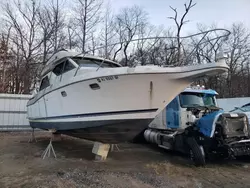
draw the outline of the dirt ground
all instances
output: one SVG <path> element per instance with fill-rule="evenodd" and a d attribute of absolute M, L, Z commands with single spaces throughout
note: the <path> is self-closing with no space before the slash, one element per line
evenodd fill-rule
<path fill-rule="evenodd" d="M 205 167 L 195 167 L 191 165 L 187 157 L 160 149 L 155 148 L 150 145 L 122 144 L 118 145 L 120 149 L 109 153 L 108 159 L 104 162 L 98 162 L 94 160 L 94 156 L 91 152 L 93 143 L 87 141 L 64 136 L 61 141 L 54 141 L 53 145 L 57 155 L 57 159 L 51 158 L 42 159 L 41 155 L 43 151 L 47 146 L 49 142 L 49 134 L 41 132 L 36 133 L 37 142 L 32 143 L 28 143 L 30 133 L 0 133 L 0 188 L 10 187 L 33 188 L 39 187 L 54 188 L 96 187 L 125 188 L 139 187 L 148 188 L 188 187 L 189 188 L 195 187 L 200 188 L 207 187 L 211 188 L 220 187 L 230 187 L 234 188 L 245 187 L 250 187 L 250 161 L 227 161 L 211 162 Z"/>

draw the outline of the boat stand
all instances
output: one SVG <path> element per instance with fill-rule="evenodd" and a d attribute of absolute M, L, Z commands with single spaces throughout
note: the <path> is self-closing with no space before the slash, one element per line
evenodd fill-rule
<path fill-rule="evenodd" d="M 31 136 L 28 142 L 30 143 L 33 142 L 37 142 L 35 135 L 34 128 L 32 128 Z"/>
<path fill-rule="evenodd" d="M 54 158 L 57 158 L 52 144 L 52 139 L 54 138 L 51 137 L 49 144 L 43 153 L 41 157 L 43 158 L 41 159 L 45 159 L 46 155 L 48 157 L 50 157 L 50 154 L 53 153 Z"/>
<path fill-rule="evenodd" d="M 53 147 L 52 142 L 53 140 L 57 140 L 60 139 L 61 141 L 61 134 L 56 134 L 56 130 L 54 129 L 50 129 L 49 131 L 51 134 L 50 141 L 47 147 L 44 151 L 41 157 L 43 158 L 41 159 L 45 159 L 46 155 L 48 157 L 50 157 L 51 152 L 52 153 L 54 157 L 54 158 L 58 158 L 57 157 L 55 153 L 55 151 Z"/>
<path fill-rule="evenodd" d="M 115 150 L 114 147 L 118 150 L 116 151 L 120 151 L 120 150 L 118 146 L 118 144 L 111 144 L 111 146 L 110 151 L 113 152 Z"/>

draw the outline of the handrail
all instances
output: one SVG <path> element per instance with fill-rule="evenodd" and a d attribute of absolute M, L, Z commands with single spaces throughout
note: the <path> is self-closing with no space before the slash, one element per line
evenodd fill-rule
<path fill-rule="evenodd" d="M 223 38 L 223 37 L 227 37 L 232 33 L 229 30 L 221 28 L 216 28 L 218 29 L 213 29 L 209 30 L 194 34 L 182 37 L 179 37 L 180 39 L 184 39 L 189 38 L 203 34 L 204 34 L 208 35 L 206 34 L 216 31 L 223 31 L 227 32 L 227 33 L 221 36 L 216 37 L 213 39 L 217 39 L 218 37 Z M 107 46 L 114 46 L 118 44 L 123 44 L 129 42 L 139 41 L 142 40 L 159 39 L 177 39 L 178 37 L 171 37 L 162 36 L 158 37 L 149 37 L 133 39 L 129 41 L 125 41 L 127 40 L 120 42 L 114 43 Z M 84 52 L 87 53 L 94 50 L 98 50 L 103 48 L 106 47 L 102 45 L 102 46 L 97 47 L 91 50 Z"/>
<path fill-rule="evenodd" d="M 191 38 L 197 36 L 202 35 L 201 39 L 199 41 L 194 47 L 192 50 L 185 59 L 188 59 L 199 45 L 201 45 L 207 42 L 208 41 L 204 41 L 205 37 L 209 35 L 209 33 L 215 33 L 218 31 L 223 31 L 226 33 L 221 34 L 210 39 L 208 40 L 210 41 L 219 40 L 222 38 L 228 39 L 227 38 L 231 33 L 229 30 L 221 28 L 216 28 L 218 29 L 212 29 L 194 34 L 186 36 L 180 37 L 178 38 L 183 39 Z M 153 37 L 149 37 L 133 39 L 129 41 L 126 40 L 118 42 L 105 46 L 102 45 L 94 48 L 88 51 L 82 52 L 79 53 L 73 56 L 74 57 L 81 55 L 83 55 L 82 59 L 83 58 L 84 58 L 87 53 L 94 50 L 98 50 L 108 46 L 114 46 L 119 44 L 121 45 L 125 43 L 138 41 L 142 40 L 163 39 L 177 39 L 178 37 L 174 36 L 173 37 L 165 36 L 151 36 Z M 52 57 L 58 52 L 63 51 L 67 51 L 66 49 L 62 49 L 54 53 L 53 54 L 48 60 L 46 64 L 47 64 Z M 105 58 L 103 58 L 103 60 L 101 64 L 99 66 L 96 71 L 98 71 L 100 67 L 105 60 Z M 151 46 L 152 48 L 155 44 Z"/>

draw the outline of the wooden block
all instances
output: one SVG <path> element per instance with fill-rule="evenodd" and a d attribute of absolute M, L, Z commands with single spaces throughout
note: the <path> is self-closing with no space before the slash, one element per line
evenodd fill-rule
<path fill-rule="evenodd" d="M 95 155 L 99 156 L 105 160 L 108 154 L 110 147 L 110 145 L 109 144 L 105 144 L 97 142 L 95 142 L 92 150 L 92 153 L 97 154 Z M 97 158 L 99 158 L 98 156 Z"/>

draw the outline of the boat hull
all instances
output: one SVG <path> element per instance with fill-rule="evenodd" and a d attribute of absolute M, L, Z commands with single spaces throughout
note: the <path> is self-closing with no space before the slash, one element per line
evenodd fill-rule
<path fill-rule="evenodd" d="M 139 74 L 137 75 L 122 75 L 118 76 L 118 79 L 101 81 L 99 79 L 81 80 L 67 84 L 61 87 L 53 88 L 53 87 L 46 89 L 45 93 L 33 103 L 28 106 L 28 113 L 29 119 L 54 118 L 64 116 L 76 116 L 79 114 L 102 114 L 112 112 L 135 111 L 147 109 L 157 109 L 159 110 L 147 114 L 147 118 L 153 118 L 179 93 L 191 82 L 186 79 L 175 79 L 173 75 L 161 74 Z M 103 116 L 104 120 L 117 119 L 138 119 L 138 113 L 130 114 L 134 117 L 124 117 L 124 114 L 121 115 L 116 113 L 111 116 Z M 96 116 L 89 115 L 88 120 L 90 121 L 94 121 L 98 120 Z M 98 84 L 99 89 L 94 89 L 90 88 L 90 84 Z"/>
<path fill-rule="evenodd" d="M 106 143 L 118 143 L 132 140 L 144 130 L 161 110 L 175 97 L 176 93 L 181 92 L 189 82 L 185 80 L 170 80 L 166 74 L 140 74 L 138 75 L 123 75 L 114 80 L 97 81 L 97 79 L 85 80 L 67 85 L 59 89 L 53 90 L 45 95 L 36 102 L 28 107 L 30 125 L 34 128 L 38 128 L 47 130 L 52 129 L 60 133 L 84 139 Z M 101 88 L 97 90 L 91 89 L 89 84 L 97 83 Z M 62 96 L 63 91 L 66 95 Z"/>
<path fill-rule="evenodd" d="M 132 140 L 146 129 L 148 125 L 153 119 L 128 119 L 126 120 L 117 120 L 95 121 L 85 121 L 69 122 L 71 121 L 65 122 L 48 122 L 44 121 L 38 122 L 30 122 L 31 127 L 47 130 L 53 129 L 57 129 L 57 133 L 59 133 L 79 138 L 88 140 L 114 144 L 129 141 L 134 141 Z"/>
<path fill-rule="evenodd" d="M 133 69 L 127 68 L 121 68 L 109 70 L 100 70 L 99 77 L 91 77 L 89 72 L 81 73 L 80 76 L 71 77 L 67 76 L 70 72 L 64 74 L 48 87 L 40 92 L 32 99 L 27 103 L 28 117 L 31 127 L 45 129 L 53 129 L 59 132 L 70 135 L 95 141 L 110 143 L 117 143 L 130 140 L 142 132 L 162 109 L 176 96 L 195 80 L 206 75 L 225 72 L 226 67 L 218 68 L 208 65 L 208 68 L 188 69 L 184 71 L 180 68 L 179 72 L 173 72 L 177 69 L 171 69 L 155 67 L 137 67 Z M 96 71 L 92 74 L 97 75 Z"/>

